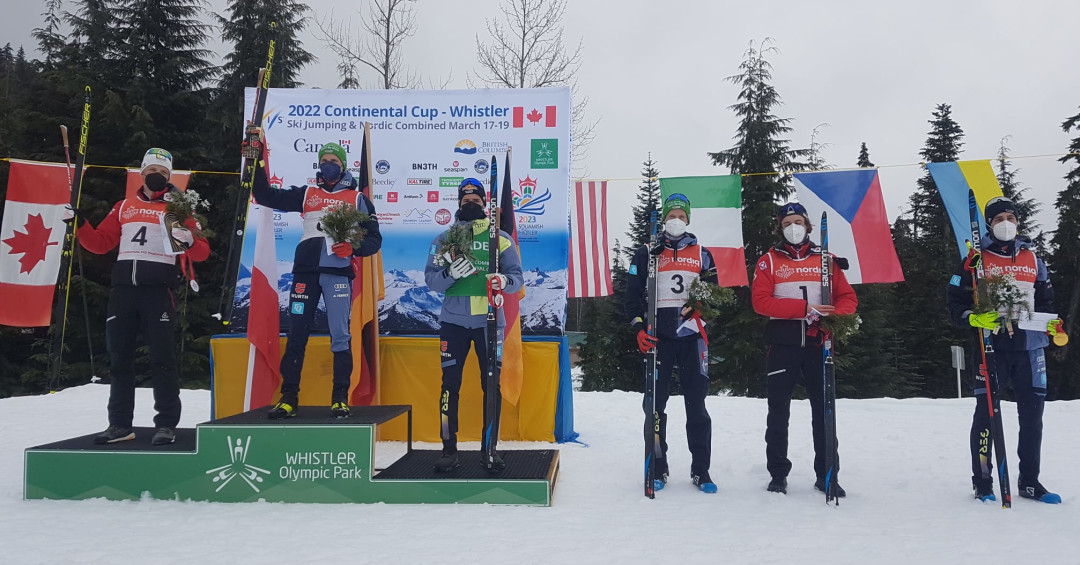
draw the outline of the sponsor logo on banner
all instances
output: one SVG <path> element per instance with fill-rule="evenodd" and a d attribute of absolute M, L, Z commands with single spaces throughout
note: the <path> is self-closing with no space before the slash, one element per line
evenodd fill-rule
<path fill-rule="evenodd" d="M 401 196 L 406 199 L 418 199 L 422 198 L 422 196 L 415 194 L 405 194 Z"/>
<path fill-rule="evenodd" d="M 524 179 L 519 180 L 519 184 L 518 189 L 513 192 L 513 203 L 515 212 L 520 214 L 537 215 L 542 215 L 546 212 L 545 203 L 551 199 L 550 190 L 546 188 L 538 190 L 537 180 L 528 176 Z"/>
<path fill-rule="evenodd" d="M 387 192 L 387 199 L 386 197 L 387 202 L 398 202 L 398 192 L 390 191 L 392 192 Z"/>
<path fill-rule="evenodd" d="M 439 200 L 439 191 L 432 191 L 428 190 L 427 193 L 427 201 L 433 203 L 437 203 Z"/>
<path fill-rule="evenodd" d="M 459 173 L 467 172 L 467 168 L 463 166 L 459 161 L 456 160 L 452 162 L 451 167 L 445 167 L 442 172 Z"/>
<path fill-rule="evenodd" d="M 442 225 L 446 225 L 451 222 L 452 216 L 451 212 L 447 209 L 443 208 L 438 210 L 435 214 L 434 218 L 437 224 Z"/>
<path fill-rule="evenodd" d="M 437 170 L 438 167 L 437 163 L 412 163 L 412 170 L 417 171 L 432 171 Z"/>
<path fill-rule="evenodd" d="M 479 150 L 482 153 L 504 153 L 509 147 L 509 142 L 503 141 L 482 141 Z"/>
<path fill-rule="evenodd" d="M 380 194 L 374 194 L 373 197 L 376 200 L 382 200 L 384 199 L 384 195 Z"/>
<path fill-rule="evenodd" d="M 402 217 L 402 224 L 430 224 L 433 220 L 433 211 L 429 209 L 414 208 L 407 211 Z"/>
<path fill-rule="evenodd" d="M 293 152 L 318 154 L 319 151 L 326 142 L 311 142 L 305 138 L 296 138 L 293 143 Z M 350 151 L 351 147 L 351 140 L 342 139 L 334 141 L 344 148 L 347 155 Z"/>
<path fill-rule="evenodd" d="M 397 178 L 389 178 L 385 179 L 374 179 L 372 183 L 376 186 L 381 186 L 392 187 L 396 185 Z"/>
<path fill-rule="evenodd" d="M 459 153 L 469 155 L 475 154 L 477 151 L 476 145 L 471 140 L 467 139 L 463 139 L 458 141 L 453 150 L 455 153 Z"/>
<path fill-rule="evenodd" d="M 380 174 L 387 174 L 390 170 L 390 163 L 386 160 L 380 160 L 376 163 L 375 168 L 376 172 Z"/>
<path fill-rule="evenodd" d="M 464 177 L 456 176 L 451 177 L 439 177 L 439 186 L 442 188 L 457 188 L 464 179 Z"/>
<path fill-rule="evenodd" d="M 489 169 L 490 165 L 486 159 L 478 159 L 474 165 L 474 169 L 476 173 L 482 175 L 487 173 Z"/>
<path fill-rule="evenodd" d="M 531 142 L 530 164 L 532 169 L 556 169 L 559 167 L 558 160 L 558 139 L 553 138 L 551 139 L 532 139 Z"/>
<path fill-rule="evenodd" d="M 433 182 L 431 178 L 407 178 L 407 184 L 411 186 L 431 186 Z"/>

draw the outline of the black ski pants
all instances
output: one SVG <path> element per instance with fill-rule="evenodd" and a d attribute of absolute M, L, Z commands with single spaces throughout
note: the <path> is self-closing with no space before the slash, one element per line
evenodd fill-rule
<path fill-rule="evenodd" d="M 111 383 L 108 407 L 109 425 L 121 427 L 132 427 L 135 401 L 135 377 L 134 366 L 137 338 L 141 335 L 149 350 L 150 370 L 155 401 L 154 426 L 176 428 L 181 414 L 174 324 L 176 307 L 172 289 L 164 285 L 112 286 L 107 307 L 106 340 L 111 362 Z"/>
<path fill-rule="evenodd" d="M 787 477 L 793 465 L 788 458 L 788 445 L 791 396 L 797 383 L 803 384 L 811 406 L 813 439 L 815 452 L 814 469 L 818 478 L 825 476 L 824 385 L 823 352 L 820 346 L 800 346 L 770 345 L 767 351 L 766 365 L 768 406 L 767 427 L 765 435 L 766 445 L 767 469 L 772 477 Z M 840 469 L 839 455 L 837 453 L 836 472 Z"/>
<path fill-rule="evenodd" d="M 353 370 L 353 359 L 351 348 L 350 322 L 352 302 L 352 281 L 344 276 L 325 273 L 295 273 L 290 296 L 290 327 L 285 349 L 280 366 L 282 377 L 281 394 L 299 394 L 301 375 L 307 346 L 320 297 L 322 297 L 326 308 L 333 358 L 333 400 L 348 394 Z"/>
<path fill-rule="evenodd" d="M 482 389 L 484 393 L 483 423 L 493 422 L 493 429 L 482 434 L 482 449 L 486 448 L 488 440 L 497 445 L 498 437 L 498 425 L 501 413 L 501 387 L 497 378 L 494 384 L 494 390 L 488 391 L 487 374 L 488 365 L 487 328 L 470 329 L 455 324 L 443 322 L 440 331 L 440 348 L 442 375 L 442 386 L 439 405 L 440 415 L 440 435 L 445 453 L 456 453 L 457 444 L 459 393 L 463 376 L 463 368 L 471 346 L 474 347 L 478 362 Z M 489 405 L 494 405 L 494 414 L 489 414 Z M 495 395 L 493 399 L 488 399 L 488 394 Z"/>
<path fill-rule="evenodd" d="M 707 474 L 711 465 L 711 419 L 707 411 L 705 401 L 709 387 L 709 379 L 703 357 L 706 353 L 704 342 L 700 337 L 696 339 L 670 339 L 661 337 L 656 345 L 657 365 L 657 379 L 655 392 L 656 408 L 660 421 L 660 440 L 664 459 L 658 462 L 658 468 L 662 473 L 668 469 L 666 431 L 667 417 L 665 409 L 669 398 L 674 368 L 678 367 L 679 380 L 685 408 L 687 442 L 691 457 L 691 475 Z M 653 434 L 654 418 L 645 405 L 644 433 L 647 438 Z M 651 378 L 646 367 L 646 378 Z"/>
<path fill-rule="evenodd" d="M 999 389 L 1011 384 L 1017 407 L 1019 426 L 1017 453 L 1019 460 L 1020 479 L 1026 482 L 1038 482 L 1040 469 L 1043 416 L 1046 392 L 1046 365 L 1044 352 L 1042 348 L 1029 351 L 1011 351 L 997 350 L 995 356 Z M 976 380 L 976 404 L 970 436 L 973 479 L 990 478 L 992 469 L 992 453 L 991 428 L 985 384 Z M 985 443 L 985 455 L 980 454 L 980 443 Z"/>

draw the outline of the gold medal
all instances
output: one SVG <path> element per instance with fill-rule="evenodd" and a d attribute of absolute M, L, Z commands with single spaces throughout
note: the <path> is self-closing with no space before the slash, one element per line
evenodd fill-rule
<path fill-rule="evenodd" d="M 1053 338 L 1054 344 L 1058 346 L 1064 346 L 1068 343 L 1069 339 L 1068 335 L 1063 332 L 1059 331 Z"/>

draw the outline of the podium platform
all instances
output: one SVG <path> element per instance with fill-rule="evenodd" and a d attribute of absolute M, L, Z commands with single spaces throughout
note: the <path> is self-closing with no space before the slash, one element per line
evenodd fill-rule
<path fill-rule="evenodd" d="M 300 406 L 298 416 L 284 420 L 268 420 L 266 407 L 197 425 L 194 429 L 178 429 L 175 444 L 151 446 L 152 428 L 135 428 L 136 440 L 104 445 L 94 445 L 92 434 L 25 449 L 24 499 L 84 499 L 137 500 L 143 498 L 225 502 L 372 503 L 420 503 L 433 504 L 474 503 L 549 506 L 559 469 L 558 450 L 519 450 L 501 451 L 508 467 L 499 473 L 489 473 L 480 466 L 479 452 L 461 452 L 461 467 L 445 474 L 434 473 L 433 466 L 438 450 L 412 450 L 411 405 L 354 407 L 350 418 L 331 418 L 327 406 Z M 383 470 L 374 469 L 376 427 L 404 415 L 408 432 L 405 454 Z"/>

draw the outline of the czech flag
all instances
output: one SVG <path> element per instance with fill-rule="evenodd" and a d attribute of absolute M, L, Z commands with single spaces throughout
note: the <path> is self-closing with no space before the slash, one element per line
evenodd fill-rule
<path fill-rule="evenodd" d="M 877 169 L 844 170 L 793 174 L 800 203 L 809 211 L 812 223 L 818 220 L 823 212 L 828 212 L 829 224 L 830 252 L 849 261 L 850 268 L 844 273 L 851 284 L 868 283 L 886 283 L 904 281 L 903 275 L 895 249 L 883 199 Z M 813 241 L 820 243 L 820 232 L 816 229 L 810 233 Z"/>

